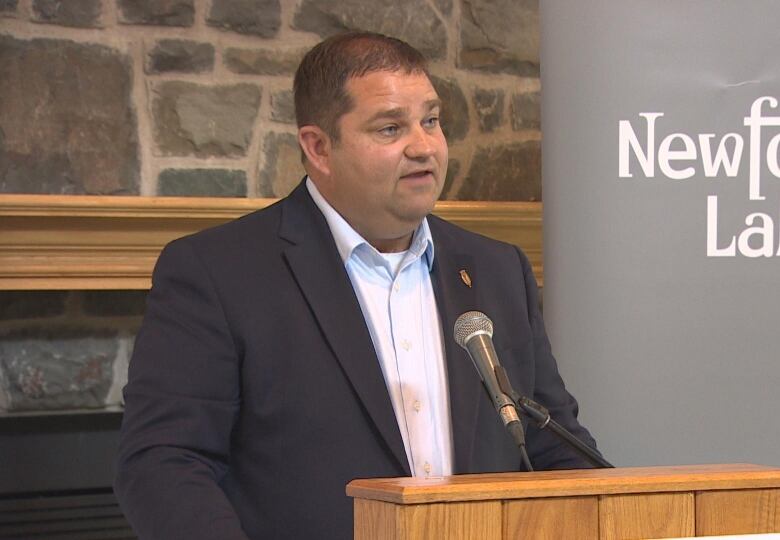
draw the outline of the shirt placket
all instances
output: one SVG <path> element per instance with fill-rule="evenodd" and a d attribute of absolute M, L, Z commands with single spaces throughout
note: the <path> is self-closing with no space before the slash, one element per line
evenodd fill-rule
<path fill-rule="evenodd" d="M 440 471 L 433 451 L 434 445 L 431 439 L 434 432 L 431 403 L 428 395 L 424 345 L 422 333 L 423 322 L 420 318 L 420 288 L 413 278 L 415 264 L 410 264 L 398 273 L 393 282 L 390 293 L 389 310 L 397 363 L 405 421 L 412 455 L 412 466 L 415 476 L 424 476 L 439 475 Z"/>

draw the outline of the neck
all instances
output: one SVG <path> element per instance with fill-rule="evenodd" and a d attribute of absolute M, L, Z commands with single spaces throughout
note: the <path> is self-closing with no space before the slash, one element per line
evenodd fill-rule
<path fill-rule="evenodd" d="M 365 220 L 360 220 L 360 216 L 343 211 L 350 206 L 340 204 L 340 199 L 332 194 L 331 186 L 322 179 L 309 173 L 309 177 L 319 193 L 325 201 L 329 205 L 359 234 L 371 245 L 381 253 L 395 253 L 405 251 L 410 247 L 413 236 L 422 219 L 416 223 L 407 223 L 396 226 L 394 231 L 388 231 L 387 225 L 382 227 Z M 386 234 L 400 234 L 400 236 L 387 238 Z"/>
<path fill-rule="evenodd" d="M 367 239 L 368 242 L 381 253 L 392 253 L 401 252 L 407 250 L 411 244 L 413 233 L 399 238 L 389 239 Z"/>

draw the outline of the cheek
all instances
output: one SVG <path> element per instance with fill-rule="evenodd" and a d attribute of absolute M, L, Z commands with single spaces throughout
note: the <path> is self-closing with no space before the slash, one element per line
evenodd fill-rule
<path fill-rule="evenodd" d="M 448 146 L 443 134 L 441 134 L 439 138 L 438 145 L 438 149 L 437 154 L 442 162 L 446 163 L 448 156 Z"/>
<path fill-rule="evenodd" d="M 402 155 L 386 148 L 380 148 L 364 155 L 361 161 L 361 167 L 366 173 L 370 174 L 375 183 L 383 184 L 391 179 L 395 178 L 398 172 Z"/>
<path fill-rule="evenodd" d="M 369 141 L 353 141 L 349 144 L 344 146 L 340 172 L 349 177 L 354 189 L 360 189 L 363 193 L 372 192 L 377 194 L 386 193 L 394 189 L 404 157 L 402 145 L 382 144 L 376 144 Z M 446 142 L 445 145 L 444 161 L 446 164 Z"/>

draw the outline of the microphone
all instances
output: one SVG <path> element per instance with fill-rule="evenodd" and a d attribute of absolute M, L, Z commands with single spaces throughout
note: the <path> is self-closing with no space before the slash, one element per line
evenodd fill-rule
<path fill-rule="evenodd" d="M 485 314 L 478 311 L 472 311 L 462 314 L 456 321 L 454 327 L 455 341 L 467 351 L 506 427 L 511 433 L 520 449 L 522 458 L 527 470 L 532 471 L 525 447 L 525 438 L 522 425 L 519 420 L 517 407 L 521 408 L 524 413 L 537 422 L 540 429 L 548 428 L 592 464 L 598 467 L 612 468 L 613 466 L 596 451 L 578 439 L 559 423 L 552 419 L 548 410 L 534 401 L 516 393 L 512 388 L 505 370 L 500 364 L 492 342 L 493 328 L 492 322 Z"/>
<path fill-rule="evenodd" d="M 499 413 L 504 424 L 519 420 L 514 403 L 501 389 L 495 374 L 495 369 L 499 362 L 492 340 L 493 330 L 492 321 L 484 314 L 478 311 L 472 311 L 462 314 L 456 321 L 454 327 L 454 334 L 456 343 L 467 351 L 496 409 Z"/>
<path fill-rule="evenodd" d="M 492 322 L 485 314 L 478 311 L 470 311 L 459 316 L 454 325 L 454 334 L 456 343 L 467 351 L 503 423 L 513 437 L 520 450 L 527 471 L 533 471 L 525 449 L 525 437 L 523 428 L 519 418 L 515 403 L 500 387 L 496 374 L 496 369 L 500 367 L 498 357 L 492 342 L 493 328 Z"/>

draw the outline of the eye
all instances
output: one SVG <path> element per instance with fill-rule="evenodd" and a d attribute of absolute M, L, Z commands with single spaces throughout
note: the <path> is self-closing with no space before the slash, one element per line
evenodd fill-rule
<path fill-rule="evenodd" d="M 427 128 L 432 128 L 438 125 L 439 121 L 439 117 L 437 116 L 433 116 L 426 118 L 423 122 L 423 126 Z"/>
<path fill-rule="evenodd" d="M 391 137 L 398 135 L 399 131 L 399 126 L 395 125 L 389 125 L 379 129 L 379 133 L 386 136 Z"/>

